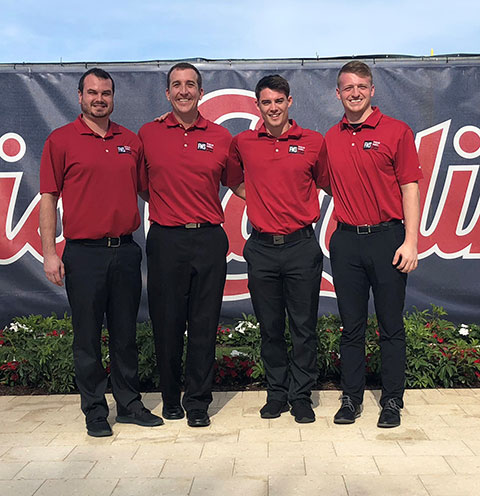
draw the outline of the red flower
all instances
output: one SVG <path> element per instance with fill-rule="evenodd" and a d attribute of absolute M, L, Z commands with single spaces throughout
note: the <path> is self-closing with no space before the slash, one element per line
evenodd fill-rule
<path fill-rule="evenodd" d="M 15 373 L 11 374 L 11 375 L 10 379 L 14 382 L 18 381 L 19 377 L 20 376 L 16 373 Z"/>
<path fill-rule="evenodd" d="M 247 377 L 250 377 L 252 375 L 253 371 L 254 370 L 250 367 L 251 368 L 247 369 L 245 373 Z"/>
<path fill-rule="evenodd" d="M 473 363 L 480 363 L 480 359 L 476 359 L 476 361 L 475 359 Z"/>
<path fill-rule="evenodd" d="M 439 343 L 443 343 L 444 339 L 439 337 L 437 337 L 438 344 Z"/>
<path fill-rule="evenodd" d="M 475 375 L 480 378 L 480 372 L 476 371 L 475 370 Z"/>
<path fill-rule="evenodd" d="M 428 321 L 425 325 L 425 328 L 430 328 L 431 327 L 431 323 L 429 322 Z"/>
<path fill-rule="evenodd" d="M 0 346 L 1 346 L 5 344 L 4 340 L 0 340 Z"/>

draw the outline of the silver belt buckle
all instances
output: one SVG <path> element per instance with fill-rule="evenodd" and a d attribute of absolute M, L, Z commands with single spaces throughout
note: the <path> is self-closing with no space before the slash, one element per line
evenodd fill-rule
<path fill-rule="evenodd" d="M 195 229 L 200 227 L 200 223 L 188 223 L 183 226 L 187 229 Z"/>
<path fill-rule="evenodd" d="M 364 225 L 360 226 L 356 226 L 356 230 L 357 234 L 370 234 L 371 232 L 371 226 L 369 225 Z"/>
<path fill-rule="evenodd" d="M 120 237 L 113 238 L 109 237 L 107 239 L 107 247 L 118 247 L 122 244 L 121 243 Z M 115 242 L 117 243 L 114 243 Z"/>
<path fill-rule="evenodd" d="M 280 245 L 285 243 L 284 235 L 273 235 L 273 244 L 276 245 Z"/>

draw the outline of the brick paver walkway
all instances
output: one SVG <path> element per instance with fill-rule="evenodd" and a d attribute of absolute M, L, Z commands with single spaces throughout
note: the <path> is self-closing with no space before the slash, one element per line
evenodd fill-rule
<path fill-rule="evenodd" d="M 257 412 L 265 400 L 265 392 L 239 392 L 215 393 L 210 412 L 213 424 L 207 428 L 188 428 L 185 420 L 167 421 L 164 426 L 149 428 L 114 423 L 114 411 L 110 418 L 114 432 L 113 437 L 97 439 L 86 436 L 83 415 L 80 411 L 78 395 L 0 397 L 0 496 L 166 496 L 296 496 L 408 496 L 478 496 L 480 492 L 480 389 L 452 389 L 448 390 L 408 390 L 406 394 L 401 427 L 388 430 L 376 428 L 379 391 L 367 391 L 364 412 L 353 426 L 337 426 L 331 422 L 338 405 L 339 391 L 313 392 L 317 422 L 306 425 L 296 424 L 292 416 L 286 412 L 280 419 L 262 420 Z M 146 405 L 157 413 L 161 412 L 160 394 L 149 393 L 144 396 Z"/>

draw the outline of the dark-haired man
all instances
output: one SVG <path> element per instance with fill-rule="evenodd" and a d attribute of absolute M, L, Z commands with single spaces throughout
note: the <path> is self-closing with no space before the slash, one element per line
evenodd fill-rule
<path fill-rule="evenodd" d="M 344 106 L 345 114 L 340 123 L 332 127 L 325 136 L 327 148 L 330 180 L 334 201 L 334 216 L 339 224 L 330 241 L 330 253 L 333 276 L 339 310 L 343 325 L 340 349 L 343 393 L 341 406 L 334 418 L 336 424 L 352 424 L 361 413 L 365 381 L 365 338 L 369 293 L 372 288 L 380 333 L 382 392 L 380 402 L 382 409 L 377 425 L 384 428 L 400 426 L 400 410 L 403 406 L 405 375 L 405 333 L 403 323 L 403 312 L 407 274 L 417 267 L 417 238 L 420 215 L 418 181 L 422 176 L 411 129 L 404 123 L 382 114 L 378 108 L 370 104 L 375 91 L 371 70 L 364 62 L 352 61 L 342 67 L 338 74 L 336 95 Z"/>
<path fill-rule="evenodd" d="M 182 419 L 186 410 L 188 426 L 204 427 L 209 425 L 208 407 L 211 402 L 215 354 L 215 343 L 226 273 L 227 237 L 221 225 L 225 220 L 219 197 L 219 184 L 225 181 L 225 167 L 231 136 L 226 129 L 205 119 L 198 111 L 198 104 L 203 95 L 201 74 L 194 65 L 182 62 L 173 66 L 168 73 L 166 95 L 173 109 L 164 119 L 145 124 L 138 132 L 144 146 L 149 198 L 150 227 L 147 239 L 148 285 L 149 310 L 153 326 L 163 402 L 162 415 L 169 420 Z M 187 330 L 187 343 L 185 373 L 185 392 L 181 403 L 181 377 L 184 336 Z"/>
<path fill-rule="evenodd" d="M 133 241 L 132 234 L 139 226 L 140 220 L 137 204 L 137 191 L 144 189 L 139 178 L 143 161 L 143 148 L 136 134 L 109 120 L 114 107 L 114 83 L 111 75 L 101 69 L 94 68 L 84 73 L 79 82 L 78 94 L 81 113 L 75 121 L 52 132 L 45 143 L 40 168 L 40 227 L 46 276 L 54 284 L 62 287 L 64 277 L 72 315 L 74 338 L 73 349 L 76 381 L 81 397 L 81 408 L 85 415 L 88 435 L 97 437 L 113 435 L 107 419 L 109 409 L 104 395 L 108 378 L 102 363 L 100 343 L 102 323 L 105 315 L 108 324 L 112 391 L 117 404 L 117 421 L 145 426 L 158 426 L 164 422 L 142 405 L 139 389 L 136 337 L 136 320 L 140 298 L 141 286 L 140 260 L 142 256 L 140 247 Z M 63 232 L 66 242 L 62 260 L 57 254 L 55 244 L 58 200 L 61 195 L 63 204 Z"/>
<path fill-rule="evenodd" d="M 267 402 L 260 411 L 261 418 L 276 418 L 292 407 L 291 413 L 299 423 L 313 422 L 315 417 L 311 404 L 311 389 L 317 378 L 317 346 L 316 327 L 323 256 L 311 225 L 320 217 L 317 187 L 328 187 L 324 156 L 324 142 L 321 134 L 298 126 L 295 121 L 289 119 L 288 110 L 292 103 L 288 81 L 278 75 L 270 75 L 261 79 L 256 86 L 256 102 L 264 122 L 258 131 L 248 130 L 236 136 L 231 145 L 228 164 L 228 184 L 240 196 L 246 197 L 247 211 L 253 229 L 243 251 L 248 265 L 248 284 L 255 313 L 260 323 L 262 342 L 262 354 L 268 386 Z M 292 346 L 290 361 L 285 338 L 285 318 L 288 314 Z"/>

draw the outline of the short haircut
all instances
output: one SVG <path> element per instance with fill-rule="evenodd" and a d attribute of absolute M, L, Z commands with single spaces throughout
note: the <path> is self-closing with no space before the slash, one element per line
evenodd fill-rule
<path fill-rule="evenodd" d="M 290 94 L 290 89 L 288 81 L 284 78 L 277 74 L 266 76 L 259 80 L 257 84 L 255 89 L 255 93 L 257 100 L 259 100 L 261 91 L 266 88 L 284 93 L 287 98 Z"/>
<path fill-rule="evenodd" d="M 190 69 L 194 71 L 197 75 L 197 82 L 199 89 L 202 89 L 202 77 L 199 71 L 193 64 L 186 62 L 180 62 L 171 67 L 167 75 L 167 89 L 169 88 L 170 84 L 170 77 L 172 72 L 177 69 L 182 70 Z"/>
<path fill-rule="evenodd" d="M 87 76 L 91 74 L 101 79 L 107 79 L 111 80 L 112 84 L 112 91 L 114 94 L 115 90 L 115 84 L 113 79 L 109 73 L 102 69 L 98 68 L 92 68 L 85 72 L 81 77 L 78 84 L 78 90 L 82 93 L 83 93 L 84 85 L 84 81 Z"/>
<path fill-rule="evenodd" d="M 344 65 L 340 70 L 337 77 L 337 88 L 339 85 L 339 80 L 341 75 L 345 73 L 352 73 L 357 75 L 361 77 L 366 77 L 370 78 L 371 83 L 373 84 L 373 77 L 372 72 L 369 66 L 363 62 L 357 60 L 353 60 Z"/>

